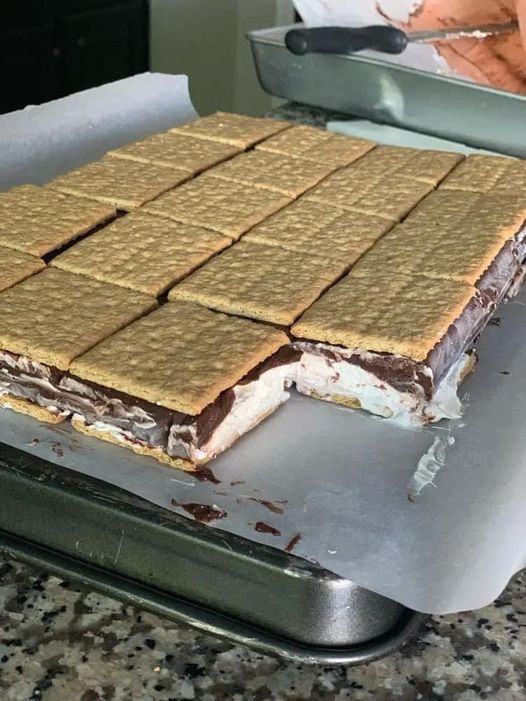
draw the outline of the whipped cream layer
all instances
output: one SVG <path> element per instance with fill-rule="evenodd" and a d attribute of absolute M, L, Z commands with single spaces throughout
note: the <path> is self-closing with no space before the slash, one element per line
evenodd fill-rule
<path fill-rule="evenodd" d="M 118 391 L 89 382 L 62 371 L 5 351 L 0 351 L 0 395 L 9 395 L 23 399 L 65 416 L 72 416 L 87 426 L 110 435 L 117 440 L 131 446 L 160 450 L 172 458 L 178 458 L 193 464 L 203 463 L 213 458 L 290 397 L 288 391 L 300 353 L 290 346 L 285 346 L 257 366 L 236 385 L 220 394 L 217 399 L 196 416 L 174 411 Z"/>

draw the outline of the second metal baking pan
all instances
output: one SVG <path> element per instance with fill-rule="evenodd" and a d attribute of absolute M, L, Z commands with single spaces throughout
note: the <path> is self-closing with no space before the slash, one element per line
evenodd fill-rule
<path fill-rule="evenodd" d="M 500 153 L 526 158 L 526 97 L 478 85 L 471 82 L 425 72 L 358 55 L 353 56 L 321 54 L 294 55 L 285 47 L 284 36 L 291 27 L 280 27 L 255 31 L 248 34 L 260 83 L 267 92 L 278 97 L 436 136 L 479 148 L 489 149 Z"/>

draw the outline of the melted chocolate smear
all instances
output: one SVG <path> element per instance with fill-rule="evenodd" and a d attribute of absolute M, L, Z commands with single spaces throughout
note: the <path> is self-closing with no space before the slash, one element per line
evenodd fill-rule
<path fill-rule="evenodd" d="M 269 534 L 275 536 L 280 536 L 281 532 L 277 529 L 262 521 L 258 521 L 254 527 L 257 532 L 262 533 Z"/>
<path fill-rule="evenodd" d="M 243 484 L 245 484 L 245 481 L 243 480 L 238 480 L 230 482 L 230 486 L 235 486 Z"/>
<path fill-rule="evenodd" d="M 172 498 L 171 504 L 182 508 L 193 517 L 197 521 L 203 523 L 209 523 L 215 520 L 223 519 L 227 516 L 227 512 L 213 505 L 200 504 L 196 503 L 190 503 L 182 504 L 173 499 Z"/>
<path fill-rule="evenodd" d="M 285 548 L 285 552 L 289 553 L 293 551 L 293 550 L 297 545 L 300 541 L 302 537 L 300 533 L 297 533 L 289 542 Z"/>
<path fill-rule="evenodd" d="M 499 317 L 494 317 L 489 320 L 488 325 L 495 326 L 499 327 L 501 324 L 501 318 Z"/>
<path fill-rule="evenodd" d="M 34 438 L 27 444 L 32 445 L 38 445 L 40 443 L 40 439 L 38 438 Z"/>
<path fill-rule="evenodd" d="M 210 482 L 214 484 L 221 484 L 221 480 L 217 479 L 211 469 L 207 467 L 201 467 L 196 471 L 191 473 L 198 481 L 203 482 Z"/>
<path fill-rule="evenodd" d="M 271 501 L 267 500 L 259 499 L 252 496 L 249 500 L 260 504 L 272 512 L 276 514 L 283 514 L 284 510 L 283 507 L 276 505 L 281 504 L 287 503 L 286 500 L 275 503 Z"/>
<path fill-rule="evenodd" d="M 61 445 L 61 443 L 57 442 L 53 442 L 52 445 L 52 449 L 55 454 L 60 457 L 63 457 L 64 453 L 64 451 Z"/>

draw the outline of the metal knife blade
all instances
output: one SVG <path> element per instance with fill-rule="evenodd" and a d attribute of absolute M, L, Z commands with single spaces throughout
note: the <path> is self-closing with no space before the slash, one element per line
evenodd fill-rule
<path fill-rule="evenodd" d="M 469 26 L 446 28 L 447 29 L 413 32 L 407 32 L 408 40 L 413 43 L 430 43 L 438 41 L 449 41 L 467 38 L 482 39 L 493 36 L 512 33 L 519 30 L 518 22 L 511 22 L 503 24 L 489 24 L 477 26 Z"/>

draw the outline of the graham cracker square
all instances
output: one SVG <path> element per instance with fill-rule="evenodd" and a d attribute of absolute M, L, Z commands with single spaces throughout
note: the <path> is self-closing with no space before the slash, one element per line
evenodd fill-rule
<path fill-rule="evenodd" d="M 261 189 L 212 177 L 207 172 L 194 180 L 158 198 L 144 207 L 144 210 L 152 214 L 203 227 L 228 236 L 232 239 L 237 239 L 244 233 L 271 214 L 288 204 L 291 200 L 285 196 Z"/>
<path fill-rule="evenodd" d="M 214 141 L 194 138 L 172 131 L 155 134 L 143 140 L 131 143 L 114 150 L 109 151 L 107 155 L 120 158 L 124 158 L 145 163 L 152 163 L 159 166 L 172 167 L 187 171 L 190 175 L 195 175 L 215 165 L 232 157 L 242 150 L 238 147 Z"/>
<path fill-rule="evenodd" d="M 23 185 L 0 193 L 0 245 L 36 256 L 43 256 L 62 246 L 114 217 L 116 213 L 114 208 L 91 201 L 85 201 L 70 197 L 36 185 Z"/>
<path fill-rule="evenodd" d="M 40 259 L 22 252 L 0 246 L 0 292 L 33 275 L 45 268 L 45 263 Z"/>
<path fill-rule="evenodd" d="M 435 209 L 435 214 L 427 219 L 411 216 L 403 223 L 387 234 L 365 254 L 353 270 L 354 274 L 372 275 L 384 266 L 409 275 L 416 274 L 464 282 L 474 285 L 489 267 L 507 241 L 511 239 L 523 228 L 526 217 L 526 203 L 518 201 L 515 196 L 499 195 L 478 195 L 467 193 L 470 206 L 463 211 L 457 209 L 457 219 L 452 216 L 453 209 L 447 210 L 448 193 L 436 193 L 435 201 L 446 206 Z M 430 214 L 433 208 L 424 205 Z"/>
<path fill-rule="evenodd" d="M 376 216 L 386 219 L 390 222 L 397 222 L 406 216 L 433 188 L 432 184 L 419 182 L 401 176 L 391 180 L 380 175 L 364 177 L 361 173 L 354 171 L 352 165 L 332 174 L 305 195 L 306 198 L 321 202 L 328 206 L 334 205 L 348 210 Z"/>
<path fill-rule="evenodd" d="M 316 163 L 322 163 L 337 168 L 349 165 L 370 151 L 377 145 L 373 142 L 357 138 L 353 138 L 308 125 L 299 125 L 286 130 L 258 144 L 255 149 L 287 156 L 296 157 Z"/>
<path fill-rule="evenodd" d="M 483 193 L 488 193 L 497 187 L 501 189 L 511 189 L 517 191 L 526 184 L 526 164 L 522 161 L 517 161 L 511 158 L 473 154 L 468 156 L 441 184 L 440 189 L 467 191 Z"/>
<path fill-rule="evenodd" d="M 241 241 L 209 262 L 170 291 L 169 299 L 186 299 L 217 310 L 283 325 L 289 325 L 332 284 L 342 275 L 348 265 L 344 262 L 284 249 L 279 247 Z"/>
<path fill-rule="evenodd" d="M 244 240 L 280 247 L 293 251 L 303 252 L 344 261 L 351 265 L 372 245 L 391 228 L 392 223 L 385 219 L 372 215 L 349 211 L 333 206 L 326 206 L 321 202 L 301 198 L 274 214 L 252 229 L 245 235 Z"/>
<path fill-rule="evenodd" d="M 182 133 L 193 137 L 226 143 L 236 146 L 242 149 L 247 149 L 260 141 L 286 129 L 290 128 L 290 123 L 269 118 L 253 117 L 231 113 L 217 112 L 171 130 L 178 133 Z"/>
<path fill-rule="evenodd" d="M 231 244 L 231 239 L 201 228 L 156 217 L 138 210 L 123 217 L 81 242 L 53 260 L 52 265 L 74 273 L 84 274 L 97 280 L 111 283 L 153 295 L 159 295 L 205 262 L 216 253 Z"/>
<path fill-rule="evenodd" d="M 135 322 L 74 361 L 70 372 L 84 379 L 118 390 L 171 409 L 193 415 L 198 414 L 219 396 L 221 392 L 233 386 L 252 369 L 288 342 L 288 337 L 276 329 L 246 320 L 229 317 L 187 302 L 175 302 L 163 306 L 151 314 Z"/>
<path fill-rule="evenodd" d="M 240 155 L 208 171 L 209 176 L 268 190 L 293 198 L 297 197 L 317 184 L 330 173 L 334 171 L 334 166 L 321 163 L 306 163 L 301 160 L 277 154 L 254 150 Z"/>
<path fill-rule="evenodd" d="M 332 288 L 311 307 L 292 328 L 292 333 L 297 337 L 371 351 L 396 354 L 422 361 L 446 333 L 451 323 L 458 318 L 476 292 L 475 288 L 465 283 L 419 276 L 404 275 L 385 267 L 371 275 L 355 275 L 352 270 L 346 278 Z"/>
<path fill-rule="evenodd" d="M 110 204 L 122 210 L 132 210 L 153 199 L 164 192 L 186 181 L 191 176 L 186 170 L 106 156 L 100 160 L 88 164 L 56 178 L 47 184 L 47 187 L 57 191 Z"/>
<path fill-rule="evenodd" d="M 47 269 L 0 293 L 0 348 L 15 353 L 29 356 L 33 360 L 66 370 L 74 358 L 139 317 L 157 306 L 155 299 L 149 296 L 54 268 Z"/>
<path fill-rule="evenodd" d="M 386 146 L 379 146 L 354 164 L 354 168 L 365 178 L 378 176 L 395 180 L 399 176 L 431 185 L 435 187 L 464 159 L 464 155 L 444 151 L 426 150 L 402 147 Z"/>

